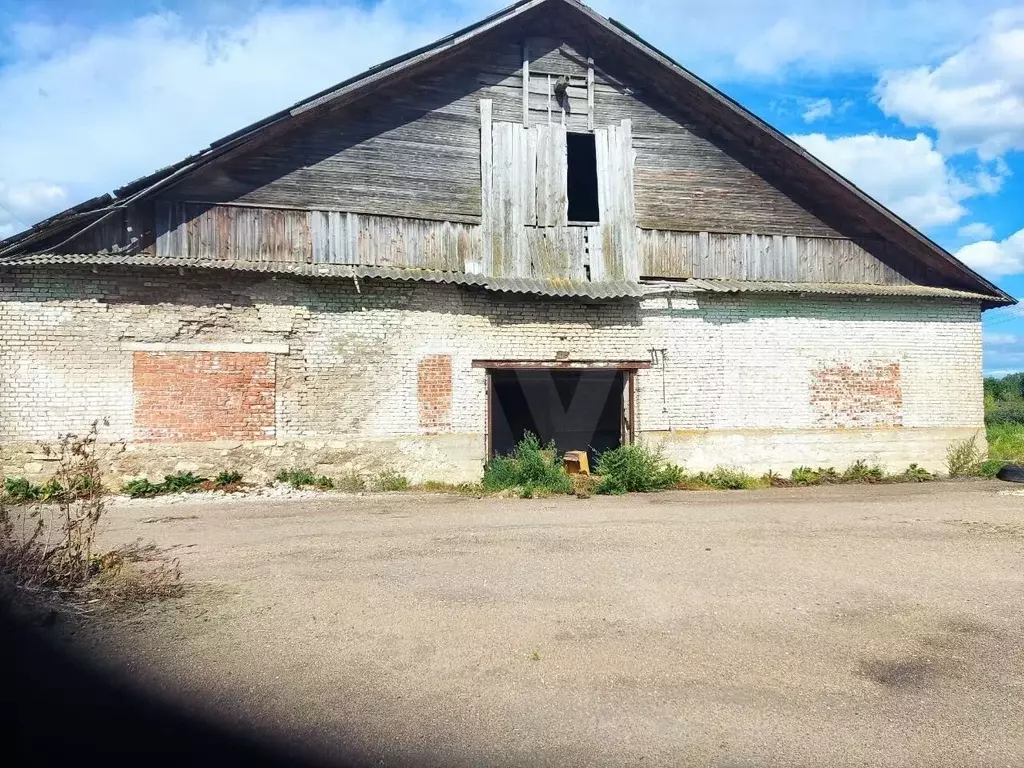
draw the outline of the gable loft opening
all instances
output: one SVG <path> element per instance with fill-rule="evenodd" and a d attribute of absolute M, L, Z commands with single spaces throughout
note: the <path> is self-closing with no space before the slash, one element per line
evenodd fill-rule
<path fill-rule="evenodd" d="M 595 134 L 567 133 L 567 178 L 568 222 L 599 222 L 598 182 Z"/>

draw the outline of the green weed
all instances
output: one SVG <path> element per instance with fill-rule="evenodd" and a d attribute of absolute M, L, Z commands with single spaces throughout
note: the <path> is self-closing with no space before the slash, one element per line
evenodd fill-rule
<path fill-rule="evenodd" d="M 372 479 L 370 484 L 374 491 L 383 492 L 395 492 L 406 491 L 411 487 L 411 483 L 405 476 L 393 471 L 386 471 L 378 474 Z"/>
<path fill-rule="evenodd" d="M 870 483 L 879 482 L 886 478 L 886 474 L 884 468 L 879 465 L 868 465 L 864 460 L 857 460 L 846 469 L 841 477 L 841 482 L 848 483 Z"/>
<path fill-rule="evenodd" d="M 288 484 L 296 488 L 301 488 L 314 485 L 317 479 L 315 475 L 308 469 L 304 468 L 289 470 L 282 470 L 277 474 L 275 478 L 278 482 Z"/>
<path fill-rule="evenodd" d="M 206 478 L 196 476 L 190 471 L 183 471 L 170 475 L 166 475 L 161 485 L 164 493 L 171 493 L 190 492 L 196 490 L 202 483 L 207 482 Z"/>
<path fill-rule="evenodd" d="M 314 479 L 313 485 L 315 489 L 323 491 L 332 490 L 336 487 L 333 479 L 327 476 L 319 476 Z"/>
<path fill-rule="evenodd" d="M 568 494 L 573 492 L 572 482 L 562 466 L 556 449 L 553 442 L 543 449 L 536 435 L 527 433 L 510 455 L 495 457 L 486 467 L 483 482 L 484 488 L 489 491 L 499 491 L 509 489 L 519 489 L 526 499 L 545 494 Z"/>
<path fill-rule="evenodd" d="M 122 488 L 122 492 L 133 498 L 141 498 L 154 496 L 164 492 L 164 487 L 160 484 L 155 484 L 151 482 L 146 478 L 140 477 L 128 481 Z"/>
<path fill-rule="evenodd" d="M 903 473 L 892 477 L 899 482 L 925 482 L 935 480 L 935 475 L 913 462 Z"/>
<path fill-rule="evenodd" d="M 3 489 L 5 498 L 14 502 L 24 502 L 38 500 L 40 492 L 40 487 L 32 483 L 27 479 L 23 477 L 12 477 L 5 479 Z"/>
<path fill-rule="evenodd" d="M 237 485 L 241 483 L 243 479 L 243 475 L 236 471 L 229 471 L 225 470 L 218 473 L 214 479 L 213 483 L 216 488 L 223 488 L 230 486 Z"/>
<path fill-rule="evenodd" d="M 456 484 L 439 481 L 427 481 L 414 487 L 414 490 L 430 493 L 438 493 L 470 496 L 479 497 L 486 495 L 486 491 L 481 483 L 462 483 Z"/>
<path fill-rule="evenodd" d="M 949 446 L 947 450 L 947 458 L 946 463 L 949 476 L 953 478 L 977 476 L 981 468 L 981 464 L 984 459 L 984 454 L 977 444 L 977 435 L 969 439 Z"/>
<path fill-rule="evenodd" d="M 596 493 L 617 495 L 632 492 L 648 492 L 676 488 L 686 480 L 685 471 L 680 467 L 665 461 L 660 451 L 643 444 L 632 444 L 606 451 L 599 456 L 596 468 L 600 481 Z"/>

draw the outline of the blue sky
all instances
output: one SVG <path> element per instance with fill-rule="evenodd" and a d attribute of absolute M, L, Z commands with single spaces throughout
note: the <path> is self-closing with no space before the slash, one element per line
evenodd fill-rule
<path fill-rule="evenodd" d="M 619 20 L 776 126 L 1014 295 L 1024 296 L 1024 8 L 1008 0 L 871 0 L 840 4 L 815 0 L 593 0 L 594 8 Z M 0 238 L 56 211 L 177 160 L 225 134 L 380 61 L 435 39 L 504 5 L 487 0 L 347 2 L 342 0 L 0 0 Z M 985 313 L 985 368 L 990 374 L 1024 369 L 1024 311 L 1014 307 Z"/>

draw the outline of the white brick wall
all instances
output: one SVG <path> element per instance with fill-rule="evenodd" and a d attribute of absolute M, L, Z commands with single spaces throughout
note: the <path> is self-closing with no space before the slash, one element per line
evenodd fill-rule
<path fill-rule="evenodd" d="M 401 283 L 343 281 L 275 279 L 243 274 L 64 270 L 0 273 L 0 439 L 8 443 L 53 440 L 59 432 L 82 429 L 95 418 L 107 418 L 106 438 L 132 440 L 131 348 L 139 343 L 286 343 L 289 351 L 277 364 L 277 441 L 352 444 L 405 436 L 412 456 L 429 455 L 433 475 L 470 476 L 482 464 L 485 423 L 485 372 L 471 367 L 473 359 L 553 359 L 562 352 L 577 360 L 650 360 L 652 349 L 665 349 L 664 364 L 638 375 L 638 429 L 667 445 L 670 454 L 696 468 L 723 463 L 785 469 L 795 463 L 838 464 L 850 457 L 937 465 L 949 440 L 971 434 L 982 426 L 980 311 L 976 303 L 929 299 L 873 299 L 719 295 L 651 297 L 639 303 L 595 304 L 493 294 L 451 286 Z M 899 364 L 902 428 L 823 430 L 809 393 L 815 370 L 832 365 L 862 366 Z M 417 364 L 426 355 L 451 354 L 454 388 L 450 431 L 461 455 L 447 457 L 442 441 L 424 438 L 418 422 Z"/>

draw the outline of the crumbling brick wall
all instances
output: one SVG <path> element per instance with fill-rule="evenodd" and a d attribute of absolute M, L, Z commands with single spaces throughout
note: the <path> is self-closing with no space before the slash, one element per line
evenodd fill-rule
<path fill-rule="evenodd" d="M 980 312 L 977 303 L 946 300 L 764 296 L 687 295 L 598 304 L 407 282 L 300 279 L 238 273 L 104 268 L 0 270 L 0 443 L 29 445 L 106 418 L 103 437 L 148 446 L 175 467 L 201 455 L 216 463 L 264 438 L 275 443 L 260 453 L 265 468 L 276 462 L 366 462 L 377 469 L 391 463 L 413 476 L 470 480 L 483 464 L 486 428 L 486 374 L 473 360 L 656 360 L 637 375 L 636 428 L 641 437 L 665 443 L 667 454 L 695 469 L 722 464 L 784 468 L 788 460 L 823 462 L 842 440 L 845 452 L 828 463 L 885 455 L 904 467 L 924 450 L 940 465 L 949 441 L 982 428 Z M 190 375 L 207 376 L 212 359 L 228 365 L 229 353 L 246 362 L 230 398 L 200 407 L 202 384 L 185 384 Z M 136 381 L 137 353 L 194 355 L 174 371 L 162 396 Z M 166 405 L 180 399 L 185 418 L 176 424 L 158 422 L 150 406 L 160 396 Z M 293 446 L 322 452 L 303 459 Z M 142 443 L 159 435 L 174 442 Z M 677 446 L 706 445 L 698 453 Z"/>
<path fill-rule="evenodd" d="M 823 365 L 811 370 L 810 401 L 816 413 L 816 424 L 825 427 L 901 426 L 902 422 L 902 394 L 899 362 L 884 363 L 866 363 L 861 365 L 844 363 Z"/>
<path fill-rule="evenodd" d="M 450 355 L 428 355 L 419 362 L 417 374 L 417 393 L 419 409 L 419 423 L 421 428 L 432 432 L 448 430 L 451 426 L 451 410 L 453 390 L 452 375 L 452 361 Z"/>

